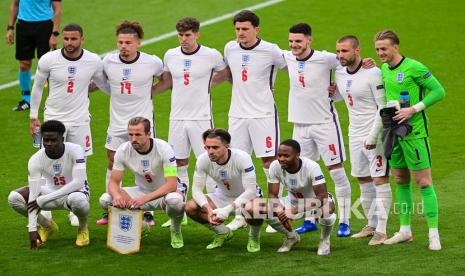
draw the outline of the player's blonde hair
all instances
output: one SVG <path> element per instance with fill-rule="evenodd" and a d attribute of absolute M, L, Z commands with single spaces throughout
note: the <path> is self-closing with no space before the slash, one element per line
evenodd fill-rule
<path fill-rule="evenodd" d="M 398 36 L 394 31 L 387 29 L 377 33 L 375 36 L 375 41 L 384 40 L 388 39 L 389 40 L 390 40 L 392 44 L 399 45 L 400 43 L 399 37 Z"/>
<path fill-rule="evenodd" d="M 143 117 L 133 117 L 135 118 L 131 118 L 128 123 L 128 126 L 136 126 L 140 124 L 143 124 L 144 128 L 144 132 L 147 134 L 150 133 L 151 128 L 149 120 Z"/>

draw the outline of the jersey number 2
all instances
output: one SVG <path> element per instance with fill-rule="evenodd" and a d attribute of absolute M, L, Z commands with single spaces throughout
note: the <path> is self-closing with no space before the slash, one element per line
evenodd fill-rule
<path fill-rule="evenodd" d="M 73 93 L 74 91 L 74 81 L 69 81 L 67 87 L 67 93 Z"/>

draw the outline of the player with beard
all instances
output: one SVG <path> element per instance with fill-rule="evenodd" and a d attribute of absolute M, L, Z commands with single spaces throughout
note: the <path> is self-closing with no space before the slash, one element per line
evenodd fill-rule
<path fill-rule="evenodd" d="M 30 130 L 33 137 L 36 135 L 35 131 L 41 124 L 38 113 L 42 97 L 43 89 L 46 82 L 48 80 L 49 90 L 45 104 L 44 121 L 53 120 L 60 120 L 66 127 L 65 137 L 65 142 L 71 142 L 82 146 L 86 156 L 92 155 L 92 142 L 90 124 L 88 87 L 92 79 L 101 87 L 105 81 L 102 72 L 103 67 L 102 62 L 99 56 L 82 48 L 84 40 L 83 31 L 82 27 L 77 24 L 72 23 L 65 26 L 62 31 L 63 39 L 63 48 L 47 53 L 40 58 L 31 95 L 30 122 Z M 78 219 L 70 212 L 70 221 L 72 226 L 78 226 Z"/>

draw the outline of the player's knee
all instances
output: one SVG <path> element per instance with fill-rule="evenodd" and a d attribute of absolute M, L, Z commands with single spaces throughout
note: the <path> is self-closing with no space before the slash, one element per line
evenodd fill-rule
<path fill-rule="evenodd" d="M 197 214 L 199 210 L 199 206 L 197 204 L 194 200 L 190 200 L 186 202 L 185 206 L 185 210 L 186 214 L 190 217 L 195 215 Z"/>
<path fill-rule="evenodd" d="M 25 215 L 27 214 L 26 207 L 26 201 L 22 195 L 16 191 L 11 191 L 8 197 L 8 203 L 10 207 L 19 213 Z"/>
<path fill-rule="evenodd" d="M 330 226 L 334 225 L 334 224 L 336 220 L 336 216 L 334 213 L 328 216 L 324 217 L 323 217 L 319 219 L 320 224 L 326 226 Z"/>
<path fill-rule="evenodd" d="M 432 183 L 432 179 L 429 177 L 418 177 L 420 178 L 416 178 L 416 182 L 417 186 L 422 187 L 420 188 L 424 188 L 428 186 Z"/>
<path fill-rule="evenodd" d="M 90 208 L 90 205 L 86 195 L 80 192 L 74 192 L 76 193 L 71 193 L 68 197 L 67 202 L 70 207 L 71 211 L 78 216 L 87 216 L 89 212 Z"/>
<path fill-rule="evenodd" d="M 177 193 L 168 193 L 165 197 L 166 211 L 168 215 L 175 215 L 183 212 L 185 204 L 184 203 L 183 197 L 181 194 Z"/>
<path fill-rule="evenodd" d="M 112 199 L 112 198 L 108 193 L 104 193 L 99 199 L 99 203 L 102 208 L 106 210 L 108 209 L 108 205 L 111 203 Z"/>

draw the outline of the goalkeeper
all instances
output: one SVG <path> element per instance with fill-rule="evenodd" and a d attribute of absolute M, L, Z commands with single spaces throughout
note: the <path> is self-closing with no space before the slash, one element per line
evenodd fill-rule
<path fill-rule="evenodd" d="M 410 170 L 415 177 L 417 185 L 420 189 L 424 212 L 429 229 L 429 250 L 440 250 L 441 246 L 438 231 L 438 203 L 431 175 L 431 155 L 428 137 L 428 120 L 425 109 L 442 100 L 445 95 L 444 89 L 428 68 L 418 61 L 402 56 L 399 52 L 399 39 L 396 33 L 390 30 L 385 30 L 375 34 L 375 46 L 377 54 L 383 63 L 382 68 L 382 73 L 386 94 L 386 101 L 400 100 L 400 93 L 406 90 L 409 94 L 409 104 L 402 106 L 396 113 L 393 119 L 401 123 L 408 120 L 413 130 L 403 138 L 399 138 L 393 149 L 389 163 L 392 169 L 397 187 L 396 191 L 397 203 L 400 208 L 400 231 L 395 233 L 393 237 L 383 243 L 388 244 L 394 244 L 413 240 L 410 224 L 413 202 Z"/>

